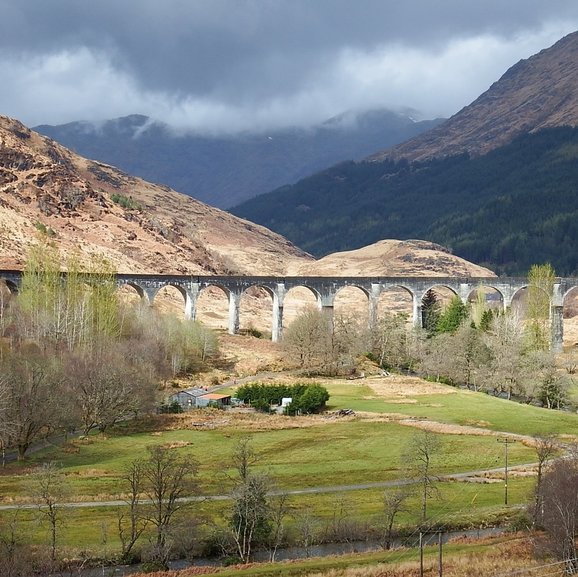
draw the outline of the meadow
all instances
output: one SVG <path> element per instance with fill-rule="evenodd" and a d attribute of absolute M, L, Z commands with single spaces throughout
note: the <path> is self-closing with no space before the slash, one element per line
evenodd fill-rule
<path fill-rule="evenodd" d="M 547 410 L 414 379 L 398 376 L 350 381 L 342 379 L 322 381 L 331 395 L 327 414 L 296 417 L 258 414 L 244 411 L 197 410 L 181 415 L 168 415 L 122 423 L 105 436 L 95 435 L 33 452 L 25 463 L 10 463 L 0 472 L 0 506 L 30 503 L 26 488 L 31 470 L 48 460 L 59 464 L 68 488 L 68 501 L 85 503 L 85 507 L 68 509 L 59 539 L 73 549 L 99 551 L 105 546 L 117 551 L 119 544 L 116 529 L 118 507 L 96 506 L 92 502 L 119 499 L 128 492 L 121 479 L 123 471 L 136 458 L 145 457 L 148 446 L 162 445 L 181 454 L 190 454 L 199 462 L 198 495 L 207 499 L 192 503 L 188 510 L 208 526 L 213 522 L 222 523 L 228 512 L 228 500 L 211 500 L 210 496 L 226 496 L 232 488 L 235 476 L 230 455 L 240 439 L 250 436 L 252 447 L 259 457 L 254 469 L 269 474 L 277 490 L 289 492 L 289 526 L 295 527 L 301 514 L 310 513 L 320 526 L 335 521 L 336 511 L 367 526 L 377 527 L 383 506 L 383 492 L 395 489 L 377 485 L 407 478 L 412 467 L 406 452 L 411 440 L 422 427 L 436 431 L 442 443 L 432 462 L 433 472 L 440 477 L 437 496 L 428 504 L 428 522 L 441 527 L 477 527 L 501 522 L 518 514 L 520 507 L 530 500 L 535 478 L 527 471 L 509 473 L 509 506 L 504 506 L 504 446 L 496 441 L 504 434 L 517 441 L 509 446 L 509 465 L 534 463 L 536 457 L 530 435 L 552 433 L 569 442 L 578 428 L 578 415 Z M 0 518 L 5 521 L 17 514 L 30 542 L 42 543 L 46 538 L 44 528 L 38 524 L 33 510 L 1 509 Z M 419 518 L 419 496 L 413 495 L 398 520 L 401 527 L 414 528 Z M 465 480 L 448 479 L 442 476 L 486 469 L 497 471 Z M 338 417 L 334 412 L 342 408 L 354 409 L 355 416 Z M 299 490 L 318 491 L 299 494 Z"/>

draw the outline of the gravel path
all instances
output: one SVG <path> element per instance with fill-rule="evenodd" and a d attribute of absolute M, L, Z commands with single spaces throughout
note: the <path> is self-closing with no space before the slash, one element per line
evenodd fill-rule
<path fill-rule="evenodd" d="M 317 494 L 354 491 L 368 489 L 381 489 L 404 486 L 419 483 L 408 478 L 389 481 L 328 486 L 322 486 L 271 492 L 270 495 L 278 495 L 282 494 L 291 495 Z M 441 481 L 460 480 L 471 478 L 479 478 L 489 475 L 503 473 L 504 467 L 449 474 L 438 477 Z M 89 501 L 61 503 L 60 507 L 75 508 L 107 507 L 126 506 L 127 502 L 123 500 L 104 500 L 102 501 Z M 182 502 L 222 501 L 230 499 L 230 495 L 207 495 L 199 496 L 184 497 L 178 501 Z M 12 504 L 0 505 L 0 510 L 28 509 L 37 508 L 36 504 Z M 514 465 L 509 467 L 509 471 L 524 470 L 535 467 L 537 463 Z M 142 500 L 141 504 L 151 504 L 150 500 Z"/>

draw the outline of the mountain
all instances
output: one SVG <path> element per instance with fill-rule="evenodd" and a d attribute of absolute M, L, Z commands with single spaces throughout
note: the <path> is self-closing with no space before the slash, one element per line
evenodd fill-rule
<path fill-rule="evenodd" d="M 379 241 L 373 244 L 354 250 L 330 254 L 316 261 L 303 262 L 294 260 L 288 269 L 289 275 L 304 276 L 370 276 L 374 277 L 385 276 L 424 276 L 491 277 L 496 275 L 490 270 L 467 261 L 449 253 L 444 247 L 430 242 L 415 240 L 402 241 L 389 239 Z"/>
<path fill-rule="evenodd" d="M 392 149 L 372 155 L 370 160 L 379 161 L 388 158 L 405 158 L 409 160 L 424 160 L 436 157 L 450 156 L 466 152 L 473 156 L 479 155 L 509 143 L 519 135 L 537 132 L 546 128 L 578 125 L 578 31 L 563 38 L 552 47 L 514 65 L 494 84 L 471 104 L 437 127 Z"/>
<path fill-rule="evenodd" d="M 313 258 L 277 234 L 163 186 L 155 185 L 129 175 L 109 165 L 88 160 L 26 127 L 15 120 L 0 115 L 0 269 L 22 269 L 31 245 L 44 242 L 56 247 L 63 257 L 74 252 L 85 263 L 94 255 L 104 255 L 119 272 L 173 274 L 322 275 L 366 275 L 385 276 L 395 270 L 397 274 L 492 276 L 492 272 L 460 260 L 435 246 L 413 241 L 409 243 L 389 241 L 365 249 L 359 254 L 336 255 L 317 269 Z M 269 305 L 261 303 L 257 307 L 270 312 Z M 413 268 L 420 262 L 419 271 Z"/>
<path fill-rule="evenodd" d="M 311 257 L 275 233 L 200 202 L 167 187 L 150 184 L 103 163 L 87 160 L 14 120 L 0 115 L 0 268 L 22 268 L 30 245 L 42 241 L 50 242 L 64 255 L 77 250 L 81 260 L 88 260 L 91 254 L 104 254 L 120 272 L 192 274 L 283 274 L 291 260 L 308 261 Z"/>
<path fill-rule="evenodd" d="M 208 137 L 187 133 L 177 133 L 166 125 L 141 115 L 134 115 L 104 122 L 97 125 L 85 122 L 75 122 L 58 126 L 40 125 L 34 129 L 84 156 L 119 167 L 128 173 L 136 175 L 149 181 L 162 183 L 214 206 L 227 208 L 279 186 L 296 181 L 342 160 L 361 159 L 378 149 L 394 145 L 435 126 L 440 120 L 415 122 L 410 116 L 386 110 L 376 110 L 357 114 L 352 112 L 340 115 L 309 129 L 290 129 L 258 134 L 244 134 L 226 137 Z"/>
<path fill-rule="evenodd" d="M 294 184 L 260 196 L 231 209 L 233 213 L 276 230 L 306 250 L 318 256 L 363 246 L 384 238 L 420 238 L 447 245 L 455 254 L 503 273 L 524 273 L 532 263 L 550 261 L 559 274 L 574 274 L 578 272 L 578 205 L 578 105 L 578 32 L 562 39 L 552 47 L 514 66 L 473 103 L 431 131 L 360 162 L 343 163 Z"/>

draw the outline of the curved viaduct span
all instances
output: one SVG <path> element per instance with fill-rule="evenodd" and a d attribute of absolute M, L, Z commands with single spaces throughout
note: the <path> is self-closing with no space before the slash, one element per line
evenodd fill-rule
<path fill-rule="evenodd" d="M 471 278 L 449 277 L 276 277 L 268 276 L 210 276 L 131 274 L 116 274 L 117 285 L 133 287 L 142 299 L 152 306 L 156 295 L 161 288 L 169 286 L 176 288 L 183 296 L 185 318 L 195 319 L 197 300 L 204 289 L 211 286 L 220 287 L 227 296 L 229 305 L 228 331 L 232 334 L 238 333 L 239 325 L 240 299 L 244 292 L 251 287 L 261 287 L 272 297 L 272 341 L 279 341 L 283 330 L 283 310 L 285 295 L 294 287 L 305 287 L 312 292 L 320 309 L 332 316 L 335 297 L 339 290 L 346 287 L 357 287 L 368 297 L 369 322 L 375 322 L 379 297 L 383 291 L 393 288 L 405 290 L 411 296 L 413 305 L 413 321 L 415 326 L 421 326 L 422 320 L 421 307 L 423 298 L 428 290 L 440 286 L 448 288 L 464 302 L 481 286 L 493 289 L 500 295 L 504 310 L 510 307 L 516 294 L 528 286 L 527 278 L 509 277 L 479 277 Z M 550 298 L 551 348 L 556 352 L 562 351 L 563 331 L 563 302 L 568 293 L 578 285 L 578 278 L 555 278 L 553 293 Z M 0 280 L 4 280 L 10 290 L 17 291 L 22 277 L 22 271 L 6 270 L 0 272 Z"/>

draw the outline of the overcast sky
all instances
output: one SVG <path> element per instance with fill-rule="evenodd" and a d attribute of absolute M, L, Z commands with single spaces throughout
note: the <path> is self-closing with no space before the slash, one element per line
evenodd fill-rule
<path fill-rule="evenodd" d="M 483 92 L 513 64 L 549 46 L 563 36 L 578 29 L 578 1 L 570 0 L 95 0 L 0 0 L 0 114 L 15 117 L 30 126 L 82 120 L 96 121 L 136 113 L 148 115 L 179 128 L 208 132 L 259 130 L 316 123 L 344 111 L 382 107 L 417 110 L 422 118 L 452 115 Z"/>

